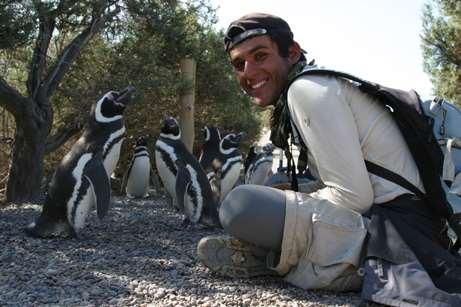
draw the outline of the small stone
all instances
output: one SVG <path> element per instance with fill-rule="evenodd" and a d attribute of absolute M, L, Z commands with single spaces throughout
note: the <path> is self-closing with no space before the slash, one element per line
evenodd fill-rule
<path fill-rule="evenodd" d="M 83 300 L 88 300 L 90 296 L 89 292 L 85 291 L 84 290 L 81 294 Z"/>
<path fill-rule="evenodd" d="M 50 275 L 55 275 L 57 272 L 58 274 L 58 270 L 50 268 L 46 270 L 45 274 Z"/>
<path fill-rule="evenodd" d="M 157 299 L 161 299 L 165 297 L 167 293 L 162 289 L 155 293 L 154 298 Z"/>

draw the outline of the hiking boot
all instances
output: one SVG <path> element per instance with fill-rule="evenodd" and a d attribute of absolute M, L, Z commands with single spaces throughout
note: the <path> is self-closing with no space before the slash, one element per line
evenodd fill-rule
<path fill-rule="evenodd" d="M 234 278 L 246 278 L 267 275 L 278 275 L 275 271 L 268 269 L 266 265 L 266 258 L 267 252 L 249 243 L 244 242 L 227 235 L 220 235 L 204 237 L 200 240 L 197 247 L 197 251 L 198 257 L 202 263 L 212 271 L 218 274 Z"/>

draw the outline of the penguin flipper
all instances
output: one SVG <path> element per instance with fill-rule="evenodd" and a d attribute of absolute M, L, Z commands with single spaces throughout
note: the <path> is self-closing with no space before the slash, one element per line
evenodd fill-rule
<path fill-rule="evenodd" d="M 88 180 L 93 190 L 96 202 L 97 207 L 97 215 L 101 220 L 107 213 L 109 208 L 111 192 L 110 191 L 110 183 L 109 178 L 105 169 L 103 163 L 102 157 L 98 157 L 88 162 L 86 166 L 84 171 L 84 175 Z"/>
<path fill-rule="evenodd" d="M 201 209 L 199 213 L 198 211 L 197 204 L 192 201 L 191 202 L 190 195 L 191 195 L 195 194 L 194 188 L 191 181 L 190 180 L 186 187 L 186 192 L 184 195 L 184 212 L 188 220 L 193 223 L 198 223 L 199 220 L 201 215 Z"/>

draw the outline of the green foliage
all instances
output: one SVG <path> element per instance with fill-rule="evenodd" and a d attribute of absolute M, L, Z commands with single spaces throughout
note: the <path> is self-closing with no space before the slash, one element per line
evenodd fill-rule
<path fill-rule="evenodd" d="M 18 47 L 23 46 L 30 42 L 35 28 L 34 21 L 34 16 L 30 13 L 31 9 L 31 5 L 30 1 L 7 0 L 0 3 L 0 49 L 7 49 L 11 50 Z"/>
<path fill-rule="evenodd" d="M 222 44 L 223 33 L 218 33 L 212 28 L 214 17 L 204 7 L 182 6 L 176 7 L 173 14 L 170 6 L 159 6 L 156 1 L 147 1 L 151 5 L 144 11 L 137 10 L 133 12 L 127 25 L 129 34 L 115 47 L 116 51 L 112 80 L 122 83 L 129 79 L 139 92 L 138 103 L 127 113 L 126 120 L 129 137 L 124 147 L 130 148 L 137 136 L 149 134 L 152 145 L 159 132 L 160 124 L 166 114 L 178 117 L 179 109 L 179 96 L 190 84 L 184 83 L 179 74 L 179 61 L 185 57 L 193 57 L 197 62 L 195 112 L 195 149 L 202 141 L 201 130 L 205 124 L 218 126 L 224 133 L 244 131 L 248 133 L 248 142 L 254 140 L 259 130 L 259 119 L 247 97 L 242 94 L 235 78 Z M 153 10 L 162 8 L 167 11 L 154 13 Z M 207 20 L 200 17 L 206 11 Z M 127 161 L 126 157 L 122 157 L 122 162 Z"/>
<path fill-rule="evenodd" d="M 433 0 L 432 5 L 426 4 L 424 11 L 423 22 L 424 32 L 422 38 L 422 42 L 425 71 L 430 74 L 435 90 L 435 94 L 446 98 L 451 101 L 461 105 L 461 2 L 458 0 Z"/>
<path fill-rule="evenodd" d="M 186 57 L 193 57 L 197 62 L 195 112 L 196 146 L 202 142 L 200 129 L 206 124 L 218 126 L 224 133 L 245 131 L 248 135 L 247 144 L 255 140 L 260 129 L 260 114 L 256 112 L 250 101 L 241 91 L 235 79 L 222 44 L 223 33 L 216 31 L 213 27 L 217 17 L 208 1 L 136 0 L 124 0 L 125 10 L 109 22 L 101 35 L 94 37 L 82 51 L 51 98 L 54 112 L 53 133 L 59 126 L 85 122 L 92 103 L 109 90 L 118 90 L 132 84 L 138 91 L 134 103 L 126 110 L 126 122 L 128 137 L 124 145 L 119 169 L 123 170 L 131 156 L 131 148 L 138 136 L 149 135 L 151 147 L 159 133 L 160 124 L 165 115 L 179 116 L 179 94 L 187 85 L 180 79 L 179 62 Z M 37 21 L 31 17 L 21 19 L 21 11 L 1 10 L 0 18 L 10 18 L 14 14 L 15 22 L 9 28 L 22 26 L 25 35 L 12 36 L 4 31 L 5 21 L 0 24 L 1 35 L 6 35 L 7 41 L 0 48 L 10 48 L 0 53 L 0 67 L 7 81 L 22 93 L 26 94 L 27 71 L 34 45 L 30 38 L 36 34 Z M 43 8 L 56 16 L 56 28 L 46 57 L 49 66 L 92 16 L 85 14 L 90 7 L 100 2 L 63 0 L 42 2 Z M 47 158 L 47 165 L 52 168 L 70 148 L 75 140 L 75 136 L 61 148 Z M 32 21 L 30 29 L 20 22 L 28 24 Z M 9 1 L 17 5 L 23 2 Z"/>

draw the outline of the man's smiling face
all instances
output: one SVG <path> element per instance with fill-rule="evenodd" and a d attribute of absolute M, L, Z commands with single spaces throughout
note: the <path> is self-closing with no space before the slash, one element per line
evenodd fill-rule
<path fill-rule="evenodd" d="M 253 37 L 246 40 L 232 48 L 229 53 L 234 70 L 241 87 L 252 97 L 255 104 L 262 107 L 275 104 L 283 90 L 287 82 L 287 78 L 290 68 L 299 58 L 291 52 L 287 58 L 281 57 L 277 44 L 267 35 Z"/>

